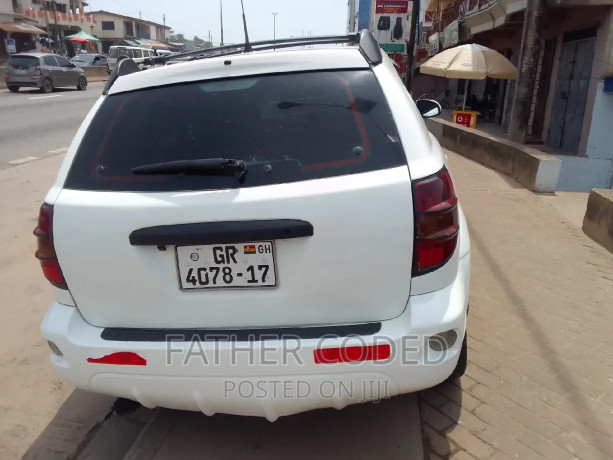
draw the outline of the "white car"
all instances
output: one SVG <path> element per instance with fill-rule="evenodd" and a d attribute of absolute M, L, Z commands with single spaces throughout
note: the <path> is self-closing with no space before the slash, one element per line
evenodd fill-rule
<path fill-rule="evenodd" d="M 275 50 L 265 42 L 253 43 L 253 51 L 185 62 L 179 66 L 157 66 L 142 73 L 129 58 L 121 62 L 78 131 L 39 213 L 37 256 L 56 298 L 42 323 L 42 334 L 51 347 L 51 361 L 64 378 L 78 388 L 137 401 L 145 406 L 276 418 L 307 410 L 345 405 L 421 390 L 462 375 L 466 366 L 466 323 L 469 294 L 470 251 L 468 230 L 441 147 L 426 129 L 422 116 L 436 115 L 440 110 L 434 101 L 420 101 L 421 113 L 408 94 L 391 60 L 381 52 L 371 34 L 275 42 Z M 295 49 L 296 45 L 339 42 L 347 46 Z"/>

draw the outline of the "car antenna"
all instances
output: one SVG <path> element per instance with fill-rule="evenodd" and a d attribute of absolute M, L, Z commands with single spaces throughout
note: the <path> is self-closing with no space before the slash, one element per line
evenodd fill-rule
<path fill-rule="evenodd" d="M 244 52 L 250 52 L 253 50 L 249 41 L 247 27 L 245 14 L 244 9 L 243 0 L 241 0 L 242 16 L 244 28 L 245 39 Z"/>

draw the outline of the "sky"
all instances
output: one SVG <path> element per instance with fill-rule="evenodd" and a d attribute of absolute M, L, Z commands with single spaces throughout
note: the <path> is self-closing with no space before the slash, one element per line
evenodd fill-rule
<path fill-rule="evenodd" d="M 342 34 L 346 33 L 347 10 L 347 0 L 243 0 L 246 14 L 249 37 L 253 41 L 273 38 L 273 13 L 277 13 L 276 18 L 276 38 L 285 38 L 294 36 Z M 195 35 L 206 40 L 210 31 L 216 45 L 220 40 L 220 9 L 219 0 L 88 0 L 86 11 L 104 10 L 138 18 L 140 13 L 142 19 L 163 23 L 162 14 L 166 15 L 166 25 L 170 26 L 175 33 L 182 33 L 190 39 Z M 224 39 L 224 43 L 235 43 L 244 41 L 240 0 L 222 0 Z"/>

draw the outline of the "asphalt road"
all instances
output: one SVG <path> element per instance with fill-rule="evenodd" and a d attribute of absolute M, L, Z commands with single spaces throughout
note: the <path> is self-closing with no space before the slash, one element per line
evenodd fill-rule
<path fill-rule="evenodd" d="M 43 94 L 35 89 L 22 89 L 17 93 L 11 93 L 7 90 L 0 90 L 0 170 L 31 161 L 65 152 L 82 121 L 101 93 L 104 83 L 90 83 L 86 91 L 82 92 L 75 89 L 59 89 L 50 94 Z"/>

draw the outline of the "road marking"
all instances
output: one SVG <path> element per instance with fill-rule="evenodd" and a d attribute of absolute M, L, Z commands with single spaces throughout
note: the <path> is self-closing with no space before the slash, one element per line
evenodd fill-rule
<path fill-rule="evenodd" d="M 33 100 L 46 98 L 61 97 L 64 95 L 58 94 L 57 95 L 53 95 L 41 96 L 31 97 L 27 99 Z"/>
<path fill-rule="evenodd" d="M 69 150 L 67 149 L 69 148 L 59 148 L 57 149 L 48 151 L 48 153 L 52 154 L 56 154 L 63 153 Z"/>
<path fill-rule="evenodd" d="M 33 161 L 38 159 L 38 157 L 28 156 L 30 157 L 26 157 L 10 161 L 9 160 L 9 164 L 17 165 Z"/>

